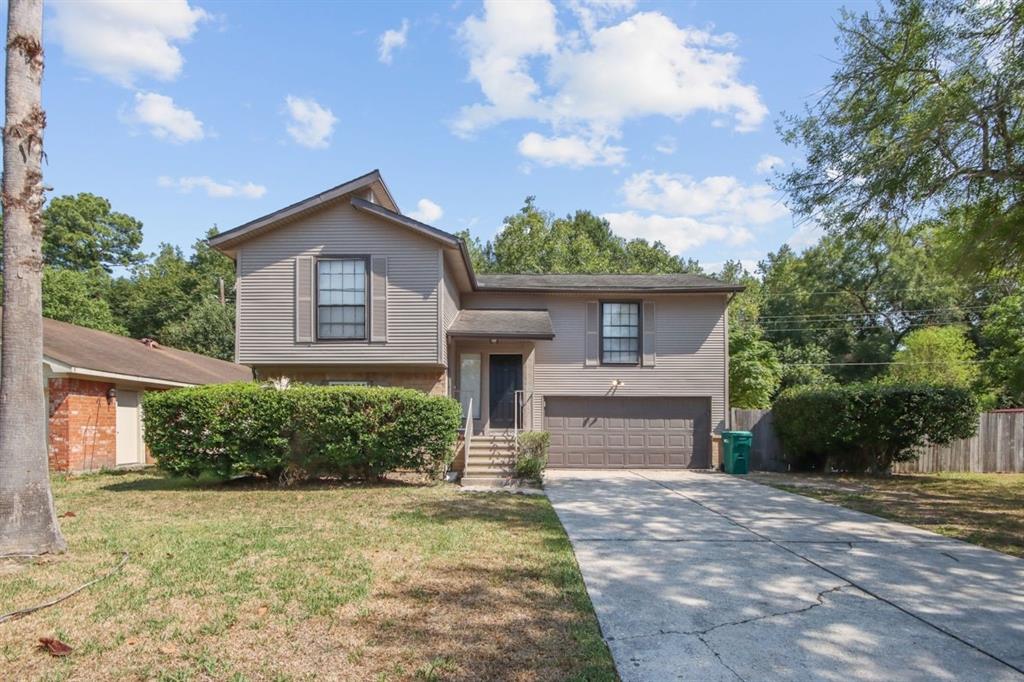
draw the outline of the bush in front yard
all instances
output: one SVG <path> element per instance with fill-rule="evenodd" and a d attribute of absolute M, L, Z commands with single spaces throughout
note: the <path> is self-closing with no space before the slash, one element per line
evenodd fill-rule
<path fill-rule="evenodd" d="M 927 443 L 946 444 L 953 440 L 972 436 L 977 428 L 978 404 L 969 389 L 948 386 L 866 384 L 814 388 L 802 387 L 785 390 L 772 406 L 775 427 L 788 460 L 797 469 L 885 472 L 889 470 L 892 463 L 915 459 L 915 449 Z"/>
<path fill-rule="evenodd" d="M 397 469 L 411 469 L 439 476 L 451 461 L 462 413 L 457 402 L 449 398 L 429 396 L 415 390 L 394 388 L 296 386 L 282 390 L 253 383 L 198 387 L 147 393 L 144 398 L 145 440 L 160 467 L 172 473 L 192 476 L 211 471 L 223 477 L 257 474 L 277 479 L 323 475 L 371 479 Z"/>
<path fill-rule="evenodd" d="M 545 431 L 530 431 L 519 434 L 514 466 L 516 477 L 540 483 L 548 461 L 548 451 L 550 443 L 550 434 Z"/>

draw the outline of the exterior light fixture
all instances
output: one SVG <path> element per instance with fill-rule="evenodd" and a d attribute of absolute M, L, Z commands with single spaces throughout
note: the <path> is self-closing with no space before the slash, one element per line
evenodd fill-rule
<path fill-rule="evenodd" d="M 116 398 L 117 394 L 115 387 L 111 386 L 106 392 L 106 397 L 108 405 L 112 403 Z"/>
<path fill-rule="evenodd" d="M 490 338 L 489 341 L 492 344 L 496 344 L 498 343 L 498 339 L 496 338 Z"/>
<path fill-rule="evenodd" d="M 625 385 L 623 381 L 619 379 L 616 379 L 612 380 L 611 385 L 614 389 L 615 388 Z"/>

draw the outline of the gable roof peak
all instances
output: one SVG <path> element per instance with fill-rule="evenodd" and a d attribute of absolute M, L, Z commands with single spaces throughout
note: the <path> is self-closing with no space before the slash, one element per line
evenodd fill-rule
<path fill-rule="evenodd" d="M 223 251 L 230 251 L 239 243 L 275 227 L 284 222 L 321 207 L 326 203 L 335 201 L 347 195 L 366 190 L 372 191 L 375 200 L 385 207 L 395 212 L 399 212 L 399 208 L 378 169 L 369 172 L 265 215 L 211 237 L 206 241 L 213 247 Z"/>

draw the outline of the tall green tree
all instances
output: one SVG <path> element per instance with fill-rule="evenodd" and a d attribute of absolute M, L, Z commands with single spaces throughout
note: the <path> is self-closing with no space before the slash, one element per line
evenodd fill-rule
<path fill-rule="evenodd" d="M 700 272 L 700 266 L 696 261 L 683 259 L 670 253 L 661 242 L 650 243 L 642 239 L 626 240 L 614 233 L 606 219 L 583 209 L 561 218 L 537 208 L 534 197 L 530 196 L 518 212 L 505 218 L 493 241 L 482 242 L 465 232 L 459 234 L 466 242 L 475 269 L 482 273 L 583 273 L 604 274 Z"/>
<path fill-rule="evenodd" d="M 62 196 L 52 199 L 43 212 L 45 225 L 43 253 L 46 264 L 56 267 L 87 271 L 101 268 L 109 272 L 116 266 L 129 267 L 140 264 L 146 257 L 139 249 L 142 242 L 142 222 L 133 217 L 113 210 L 108 199 L 89 193 L 80 193 L 73 196 Z"/>
<path fill-rule="evenodd" d="M 234 360 L 234 340 L 235 310 L 234 306 L 221 304 L 217 296 L 208 295 L 190 309 L 185 318 L 166 324 L 159 333 L 159 338 L 162 343 L 179 349 L 186 350 L 226 360 Z"/>
<path fill-rule="evenodd" d="M 976 362 L 977 348 L 968 337 L 964 327 L 950 325 L 924 328 L 912 331 L 904 339 L 893 359 L 894 364 L 889 369 L 887 379 L 900 383 L 912 383 L 950 385 L 966 388 L 975 388 L 980 378 L 980 370 Z"/>
<path fill-rule="evenodd" d="M 109 274 L 102 270 L 84 271 L 56 268 L 47 265 L 44 269 L 42 288 L 43 293 L 42 312 L 45 317 L 85 327 L 123 335 L 127 334 L 127 329 L 115 316 L 108 301 L 109 291 L 112 285 Z"/>
<path fill-rule="evenodd" d="M 1024 406 L 1024 292 L 1001 298 L 986 311 L 982 332 L 983 346 L 989 350 L 987 360 L 984 366 L 986 374 L 995 391 L 995 399 L 998 405 L 1003 407 Z"/>
<path fill-rule="evenodd" d="M 231 260 L 210 247 L 204 238 L 194 242 L 192 255 L 187 259 L 181 249 L 165 243 L 152 260 L 135 267 L 129 277 L 116 280 L 112 285 L 109 297 L 128 333 L 135 338 L 151 337 L 165 344 L 224 359 L 232 359 L 234 351 L 234 268 Z M 211 229 L 206 235 L 216 234 L 216 229 Z M 224 295 L 223 306 L 220 299 L 221 290 Z"/>
<path fill-rule="evenodd" d="M 759 330 L 754 327 L 729 334 L 729 383 L 730 405 L 734 407 L 752 409 L 769 407 L 773 397 L 777 392 L 780 384 L 782 371 L 775 348 L 762 337 Z"/>
<path fill-rule="evenodd" d="M 954 323 L 974 324 L 980 307 L 972 289 L 948 270 L 943 253 L 935 248 L 935 227 L 924 223 L 901 233 L 880 227 L 869 233 L 854 234 L 834 233 L 824 235 L 820 241 L 799 255 L 786 245 L 768 256 L 759 266 L 763 276 L 760 318 L 767 339 L 779 347 L 816 345 L 827 350 L 831 362 L 844 364 L 829 370 L 842 380 L 865 380 L 884 372 L 886 366 L 861 363 L 888 363 L 908 333 L 924 326 Z"/>
<path fill-rule="evenodd" d="M 781 176 L 780 186 L 788 194 L 791 206 L 799 216 L 816 220 L 830 230 L 859 236 L 880 226 L 908 228 L 923 218 L 943 218 L 956 227 L 962 245 L 985 262 L 981 268 L 1019 264 L 1024 256 L 1024 239 L 1019 227 L 1024 221 L 1024 7 L 1019 0 L 895 0 L 868 13 L 844 12 L 838 24 L 839 60 L 830 85 L 821 98 L 802 114 L 788 117 L 782 127 L 784 140 L 805 150 L 806 163 Z"/>
<path fill-rule="evenodd" d="M 159 338 L 160 331 L 168 324 L 185 318 L 195 301 L 193 294 L 195 281 L 189 263 L 180 248 L 164 243 L 152 261 L 136 266 L 129 277 L 116 280 L 111 291 L 111 302 L 133 338 Z"/>

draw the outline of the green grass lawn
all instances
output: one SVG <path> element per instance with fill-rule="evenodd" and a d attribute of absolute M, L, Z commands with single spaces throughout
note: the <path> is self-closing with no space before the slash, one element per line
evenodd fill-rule
<path fill-rule="evenodd" d="M 321 485 L 284 489 L 258 484 L 197 484 L 148 471 L 54 479 L 54 491 L 62 522 L 70 553 L 35 564 L 0 563 L 0 613 L 34 605 L 107 571 L 126 550 L 130 557 L 122 572 L 59 605 L 0 626 L 0 679 L 155 679 L 168 680 L 437 679 L 586 680 L 615 679 L 614 665 L 603 641 L 567 537 L 546 498 L 458 492 L 452 485 L 398 483 L 369 486 Z M 53 658 L 36 647 L 39 637 L 57 637 L 75 649 L 67 658 Z"/>
<path fill-rule="evenodd" d="M 782 489 L 909 524 L 1016 556 L 1024 557 L 1024 474 L 973 474 L 967 473 L 907 474 L 882 477 L 865 476 L 800 474 L 775 474 L 759 472 L 750 475 L 752 479 Z"/>

